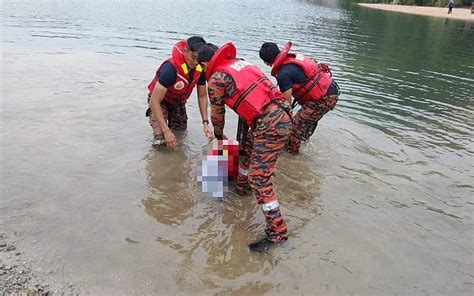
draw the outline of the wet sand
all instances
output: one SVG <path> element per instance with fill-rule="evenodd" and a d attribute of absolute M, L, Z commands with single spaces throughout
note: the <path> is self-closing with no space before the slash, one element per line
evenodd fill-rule
<path fill-rule="evenodd" d="M 403 13 L 419 15 L 437 17 L 470 21 L 474 21 L 474 14 L 471 14 L 470 9 L 464 8 L 454 8 L 452 14 L 447 14 L 448 9 L 445 7 L 431 7 L 411 6 L 384 4 L 360 3 L 358 4 L 361 6 L 376 9 Z"/>
<path fill-rule="evenodd" d="M 80 292 L 72 285 L 61 285 L 58 287 L 50 287 L 47 277 L 42 274 L 33 268 L 37 263 L 32 260 L 28 256 L 24 256 L 24 252 L 17 249 L 15 241 L 19 235 L 15 232 L 8 234 L 0 232 L 0 295 L 7 295 L 41 296 L 52 295 L 75 295 Z"/>

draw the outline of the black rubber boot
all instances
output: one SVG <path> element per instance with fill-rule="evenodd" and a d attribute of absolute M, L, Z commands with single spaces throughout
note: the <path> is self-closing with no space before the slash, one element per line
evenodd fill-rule
<path fill-rule="evenodd" d="M 272 247 L 278 244 L 274 242 L 267 237 L 266 237 L 261 240 L 251 244 L 249 246 L 250 251 L 255 252 L 266 252 Z"/>

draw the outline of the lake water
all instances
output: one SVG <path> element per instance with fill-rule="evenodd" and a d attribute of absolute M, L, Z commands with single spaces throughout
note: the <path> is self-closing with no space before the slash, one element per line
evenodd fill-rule
<path fill-rule="evenodd" d="M 471 295 L 474 283 L 473 236 L 473 213 L 474 31 L 471 23 L 364 9 L 349 1 L 89 1 L 6 1 L 2 2 L 0 231 L 16 233 L 17 246 L 32 260 L 34 271 L 47 277 L 51 286 L 76 285 L 83 294 L 185 295 L 190 294 L 245 295 L 267 294 L 296 295 Z M 291 38 L 294 50 L 330 64 L 343 93 L 336 108 L 322 119 L 316 131 L 297 157 L 282 153 L 275 180 L 284 216 L 288 219 L 290 243 L 265 254 L 249 254 L 246 245 L 260 236 L 265 223 L 252 197 L 240 197 L 230 192 L 222 203 L 200 192 L 195 173 L 202 145 L 207 144 L 202 132 L 195 93 L 188 102 L 189 131 L 179 134 L 180 148 L 177 152 L 150 148 L 151 132 L 145 117 L 147 86 L 161 60 L 168 56 L 174 42 L 196 34 L 217 45 L 233 41 L 241 57 L 260 66 L 269 75 L 270 68 L 264 66 L 257 55 L 262 42 L 275 41 L 281 46 Z M 226 135 L 235 136 L 236 118 L 227 111 Z"/>

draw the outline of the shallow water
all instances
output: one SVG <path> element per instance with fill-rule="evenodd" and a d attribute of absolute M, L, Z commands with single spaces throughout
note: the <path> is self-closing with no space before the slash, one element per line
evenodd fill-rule
<path fill-rule="evenodd" d="M 473 155 L 474 31 L 470 23 L 370 10 L 346 1 L 257 1 L 150 1 L 131 4 L 124 1 L 37 1 L 6 1 L 2 2 L 1 123 L 1 167 L 0 231 L 17 232 L 17 244 L 33 261 L 36 272 L 47 274 L 52 285 L 76 284 L 84 294 L 223 294 L 228 295 L 285 294 L 467 295 L 473 293 Z M 290 228 L 290 243 L 265 255 L 248 253 L 246 245 L 262 234 L 263 218 L 252 197 L 240 197 L 230 193 L 222 203 L 199 192 L 195 170 L 204 143 L 195 95 L 188 101 L 189 131 L 179 134 L 181 146 L 178 152 L 150 148 L 151 133 L 144 115 L 147 85 L 160 61 L 168 55 L 174 41 L 199 33 L 215 44 L 234 41 L 240 56 L 270 72 L 257 57 L 261 42 L 273 40 L 282 45 L 290 38 L 296 50 L 330 64 L 343 93 L 335 110 L 325 116 L 299 156 L 282 155 L 275 181 L 283 211 Z M 235 135 L 236 117 L 227 111 L 226 134 Z"/>

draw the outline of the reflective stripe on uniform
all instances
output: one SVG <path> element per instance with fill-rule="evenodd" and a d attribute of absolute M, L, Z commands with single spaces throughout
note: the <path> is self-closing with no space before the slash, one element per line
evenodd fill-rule
<path fill-rule="evenodd" d="M 266 212 L 269 211 L 270 211 L 279 207 L 279 203 L 278 200 L 275 200 L 269 203 L 266 203 L 261 205 L 262 207 L 262 211 Z"/>

